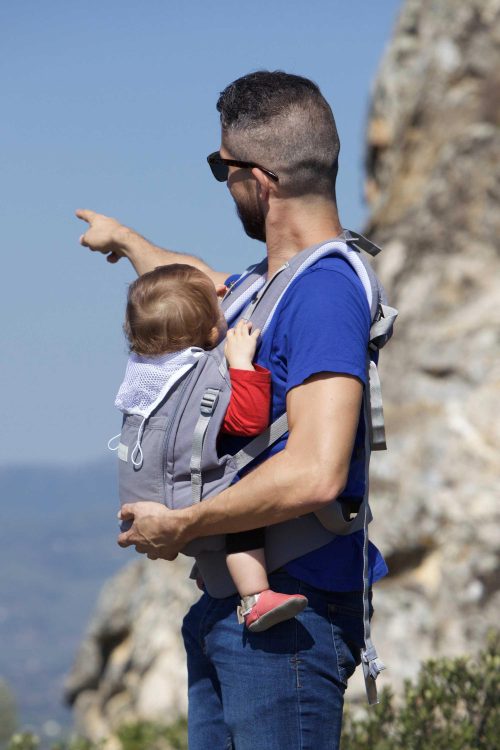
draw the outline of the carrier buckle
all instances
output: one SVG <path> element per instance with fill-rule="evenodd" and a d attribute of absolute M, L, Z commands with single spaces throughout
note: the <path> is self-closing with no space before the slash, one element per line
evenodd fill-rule
<path fill-rule="evenodd" d="M 208 388 L 203 395 L 200 405 L 200 411 L 203 416 L 208 417 L 212 416 L 218 401 L 220 391 L 216 390 L 217 389 Z"/>

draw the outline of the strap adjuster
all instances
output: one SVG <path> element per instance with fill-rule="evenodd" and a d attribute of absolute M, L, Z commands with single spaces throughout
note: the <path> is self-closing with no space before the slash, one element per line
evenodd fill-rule
<path fill-rule="evenodd" d="M 203 416 L 208 417 L 212 416 L 218 401 L 220 392 L 218 390 L 209 388 L 205 392 L 201 400 L 200 407 L 200 411 Z"/>

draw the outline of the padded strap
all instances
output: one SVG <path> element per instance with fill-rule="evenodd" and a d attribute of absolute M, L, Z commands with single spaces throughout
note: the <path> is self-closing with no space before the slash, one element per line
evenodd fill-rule
<path fill-rule="evenodd" d="M 221 303 L 222 309 L 228 322 L 234 320 L 258 291 L 265 283 L 264 276 L 267 271 L 267 257 L 259 263 L 249 267 L 236 283 L 233 287 L 229 288 Z"/>
<path fill-rule="evenodd" d="M 202 478 L 201 465 L 204 441 L 206 436 L 207 429 L 219 398 L 220 390 L 212 388 L 207 388 L 201 400 L 200 407 L 200 414 L 195 427 L 193 435 L 192 449 L 190 465 L 192 495 L 193 503 L 200 503 L 202 496 Z"/>

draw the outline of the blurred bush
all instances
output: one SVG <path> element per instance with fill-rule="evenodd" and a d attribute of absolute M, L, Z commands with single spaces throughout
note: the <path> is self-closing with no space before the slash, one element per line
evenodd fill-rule
<path fill-rule="evenodd" d="M 475 660 L 465 658 L 432 660 L 423 665 L 416 684 L 406 683 L 402 700 L 395 700 L 390 690 L 382 691 L 379 705 L 365 712 L 363 716 L 353 716 L 349 709 L 345 713 L 341 750 L 449 750 L 495 750 L 499 747 L 500 729 L 500 633 L 491 636 L 486 647 Z"/>
<path fill-rule="evenodd" d="M 0 748 L 3 747 L 17 727 L 17 716 L 15 700 L 6 682 L 0 677 Z"/>

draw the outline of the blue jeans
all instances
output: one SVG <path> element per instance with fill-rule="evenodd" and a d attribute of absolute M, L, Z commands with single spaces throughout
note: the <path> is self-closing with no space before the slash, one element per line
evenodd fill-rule
<path fill-rule="evenodd" d="M 301 593 L 307 596 L 310 604 L 300 615 L 260 633 L 251 633 L 238 623 L 235 610 L 238 602 L 236 596 L 217 600 L 205 593 L 186 615 L 183 625 L 183 637 L 187 653 L 189 709 L 188 714 L 189 748 L 194 750 L 336 750 L 339 746 L 344 694 L 347 682 L 360 660 L 360 650 L 363 644 L 362 592 L 328 592 L 316 589 L 280 571 L 269 576 L 272 590 L 288 593 Z"/>

